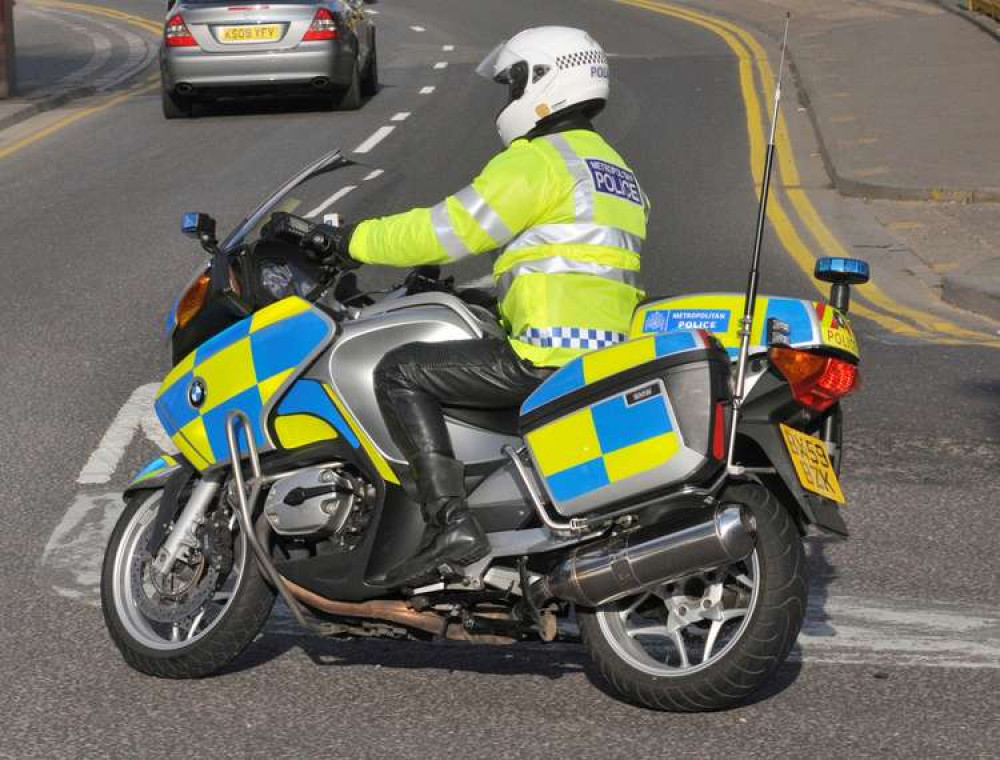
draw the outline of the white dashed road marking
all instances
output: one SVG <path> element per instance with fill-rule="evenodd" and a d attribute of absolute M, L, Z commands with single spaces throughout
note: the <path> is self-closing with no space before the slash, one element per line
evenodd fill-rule
<path fill-rule="evenodd" d="M 436 88 L 433 86 L 425 86 L 420 89 L 419 94 L 423 95 L 430 94 L 434 92 Z"/>
<path fill-rule="evenodd" d="M 390 120 L 394 122 L 401 122 L 406 120 L 411 114 L 410 112 L 400 112 L 393 115 Z"/>
<path fill-rule="evenodd" d="M 374 179 L 378 177 L 384 173 L 384 170 L 380 169 L 375 169 L 363 178 L 363 181 L 369 181 Z"/>
<path fill-rule="evenodd" d="M 448 63 L 444 61 L 439 61 L 441 62 L 436 62 L 433 67 L 435 69 L 445 69 L 448 65 Z"/>
<path fill-rule="evenodd" d="M 317 216 L 356 188 L 354 184 L 342 188 L 337 191 L 319 205 L 304 215 L 308 218 Z"/>
<path fill-rule="evenodd" d="M 455 50 L 455 46 L 453 45 L 443 45 L 442 48 L 443 51 L 450 52 Z"/>
<path fill-rule="evenodd" d="M 369 153 L 374 147 L 395 130 L 395 126 L 381 126 L 374 133 L 358 146 L 354 149 L 353 153 Z"/>
<path fill-rule="evenodd" d="M 410 29 L 416 32 L 422 32 L 426 31 L 424 27 L 420 26 L 410 26 Z"/>

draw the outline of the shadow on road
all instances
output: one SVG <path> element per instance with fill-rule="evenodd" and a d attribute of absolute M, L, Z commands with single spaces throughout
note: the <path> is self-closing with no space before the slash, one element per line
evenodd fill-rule
<path fill-rule="evenodd" d="M 555 680 L 569 674 L 584 672 L 589 660 L 582 646 L 568 643 L 545 644 L 533 643 L 498 646 L 450 642 L 431 642 L 365 639 L 328 639 L 304 635 L 300 637 L 282 634 L 269 636 L 265 635 L 223 672 L 234 673 L 255 668 L 281 656 L 296 648 L 305 653 L 316 665 L 326 667 L 373 667 L 391 669 L 456 671 L 489 675 L 536 675 Z"/>
<path fill-rule="evenodd" d="M 992 402 L 1000 397 L 1000 377 L 995 378 L 963 381 L 960 386 L 962 396 L 980 401 L 984 400 Z M 990 419 L 995 428 L 996 435 L 1000 436 L 1000 408 L 994 404 L 991 408 Z"/>
<path fill-rule="evenodd" d="M 566 642 L 547 644 L 532 642 L 503 646 L 481 645 L 458 642 L 430 642 L 375 639 L 352 639 L 322 638 L 306 635 L 298 636 L 286 633 L 264 634 L 240 657 L 220 674 L 232 674 L 254 669 L 299 648 L 315 665 L 323 667 L 366 667 L 390 670 L 434 670 L 488 675 L 539 676 L 552 680 L 583 673 L 594 687 L 619 702 L 621 698 L 601 675 L 581 644 Z M 766 700 L 784 691 L 797 680 L 802 668 L 801 659 L 785 662 L 769 683 L 741 706 L 752 705 Z"/>
<path fill-rule="evenodd" d="M 337 109 L 330 107 L 328 103 L 330 95 L 320 97 L 305 95 L 276 95 L 262 94 L 237 97 L 227 97 L 202 101 L 196 101 L 194 109 L 194 118 L 227 117 L 239 116 L 304 113 L 338 113 Z M 364 109 L 372 98 L 365 97 L 360 111 Z M 381 89 L 392 85 L 381 85 Z"/>
<path fill-rule="evenodd" d="M 822 536 L 815 536 L 805 542 L 810 579 L 807 618 L 810 635 L 821 636 L 834 636 L 836 631 L 830 623 L 826 608 L 830 587 L 837 576 L 837 571 L 826 555 L 826 546 L 838 540 Z"/>
<path fill-rule="evenodd" d="M 800 659 L 785 662 L 764 686 L 747 700 L 731 709 L 740 709 L 766 701 L 779 694 L 792 685 L 797 680 L 802 669 L 802 663 Z M 580 653 L 584 656 L 586 674 L 591 684 L 608 697 L 620 702 L 622 698 L 601 675 L 590 659 L 586 657 L 585 653 Z"/>

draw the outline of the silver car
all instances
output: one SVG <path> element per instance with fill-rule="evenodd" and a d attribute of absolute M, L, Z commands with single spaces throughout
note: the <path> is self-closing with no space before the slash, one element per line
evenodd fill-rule
<path fill-rule="evenodd" d="M 178 0 L 169 4 L 160 54 L 163 110 L 166 119 L 190 116 L 195 101 L 225 95 L 269 92 L 285 94 L 313 94 L 331 108 L 354 109 L 361 107 L 363 96 L 375 95 L 378 85 L 375 27 L 364 10 L 362 0 L 267 0 L 266 4 L 242 4 L 212 0 Z"/>

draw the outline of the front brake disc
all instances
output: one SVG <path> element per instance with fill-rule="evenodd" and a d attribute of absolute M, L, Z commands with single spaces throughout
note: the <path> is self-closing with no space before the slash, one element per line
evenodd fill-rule
<path fill-rule="evenodd" d="M 181 622 L 196 613 L 211 597 L 217 587 L 220 576 L 219 568 L 212 562 L 215 531 L 206 531 L 202 539 L 202 558 L 201 576 L 176 595 L 165 593 L 152 581 L 152 557 L 146 552 L 136 553 L 131 564 L 131 583 L 134 600 L 141 613 L 152 621 L 172 624 Z M 152 523 L 144 529 L 138 545 L 143 547 L 152 528 Z M 229 546 L 227 567 L 232 567 L 232 550 Z"/>

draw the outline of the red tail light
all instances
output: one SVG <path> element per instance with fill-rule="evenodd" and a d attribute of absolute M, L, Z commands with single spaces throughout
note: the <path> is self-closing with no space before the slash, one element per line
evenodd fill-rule
<path fill-rule="evenodd" d="M 303 38 L 303 41 L 319 41 L 336 39 L 338 34 L 334 18 L 331 12 L 325 8 L 318 9 L 310 26 Z"/>
<path fill-rule="evenodd" d="M 165 43 L 167 47 L 184 47 L 197 46 L 197 42 L 190 32 L 185 22 L 180 14 L 174 14 L 167 22 L 165 27 L 164 36 Z"/>
<path fill-rule="evenodd" d="M 727 453 L 725 444 L 726 436 L 725 410 L 722 402 L 716 402 L 714 410 L 714 414 L 712 444 L 712 456 L 718 460 L 722 460 L 726 458 Z"/>
<path fill-rule="evenodd" d="M 802 404 L 817 411 L 823 411 L 856 389 L 860 380 L 856 366 L 846 361 L 836 358 L 788 348 L 775 347 L 770 350 L 770 361 L 785 377 L 789 383 L 794 398 Z"/>

